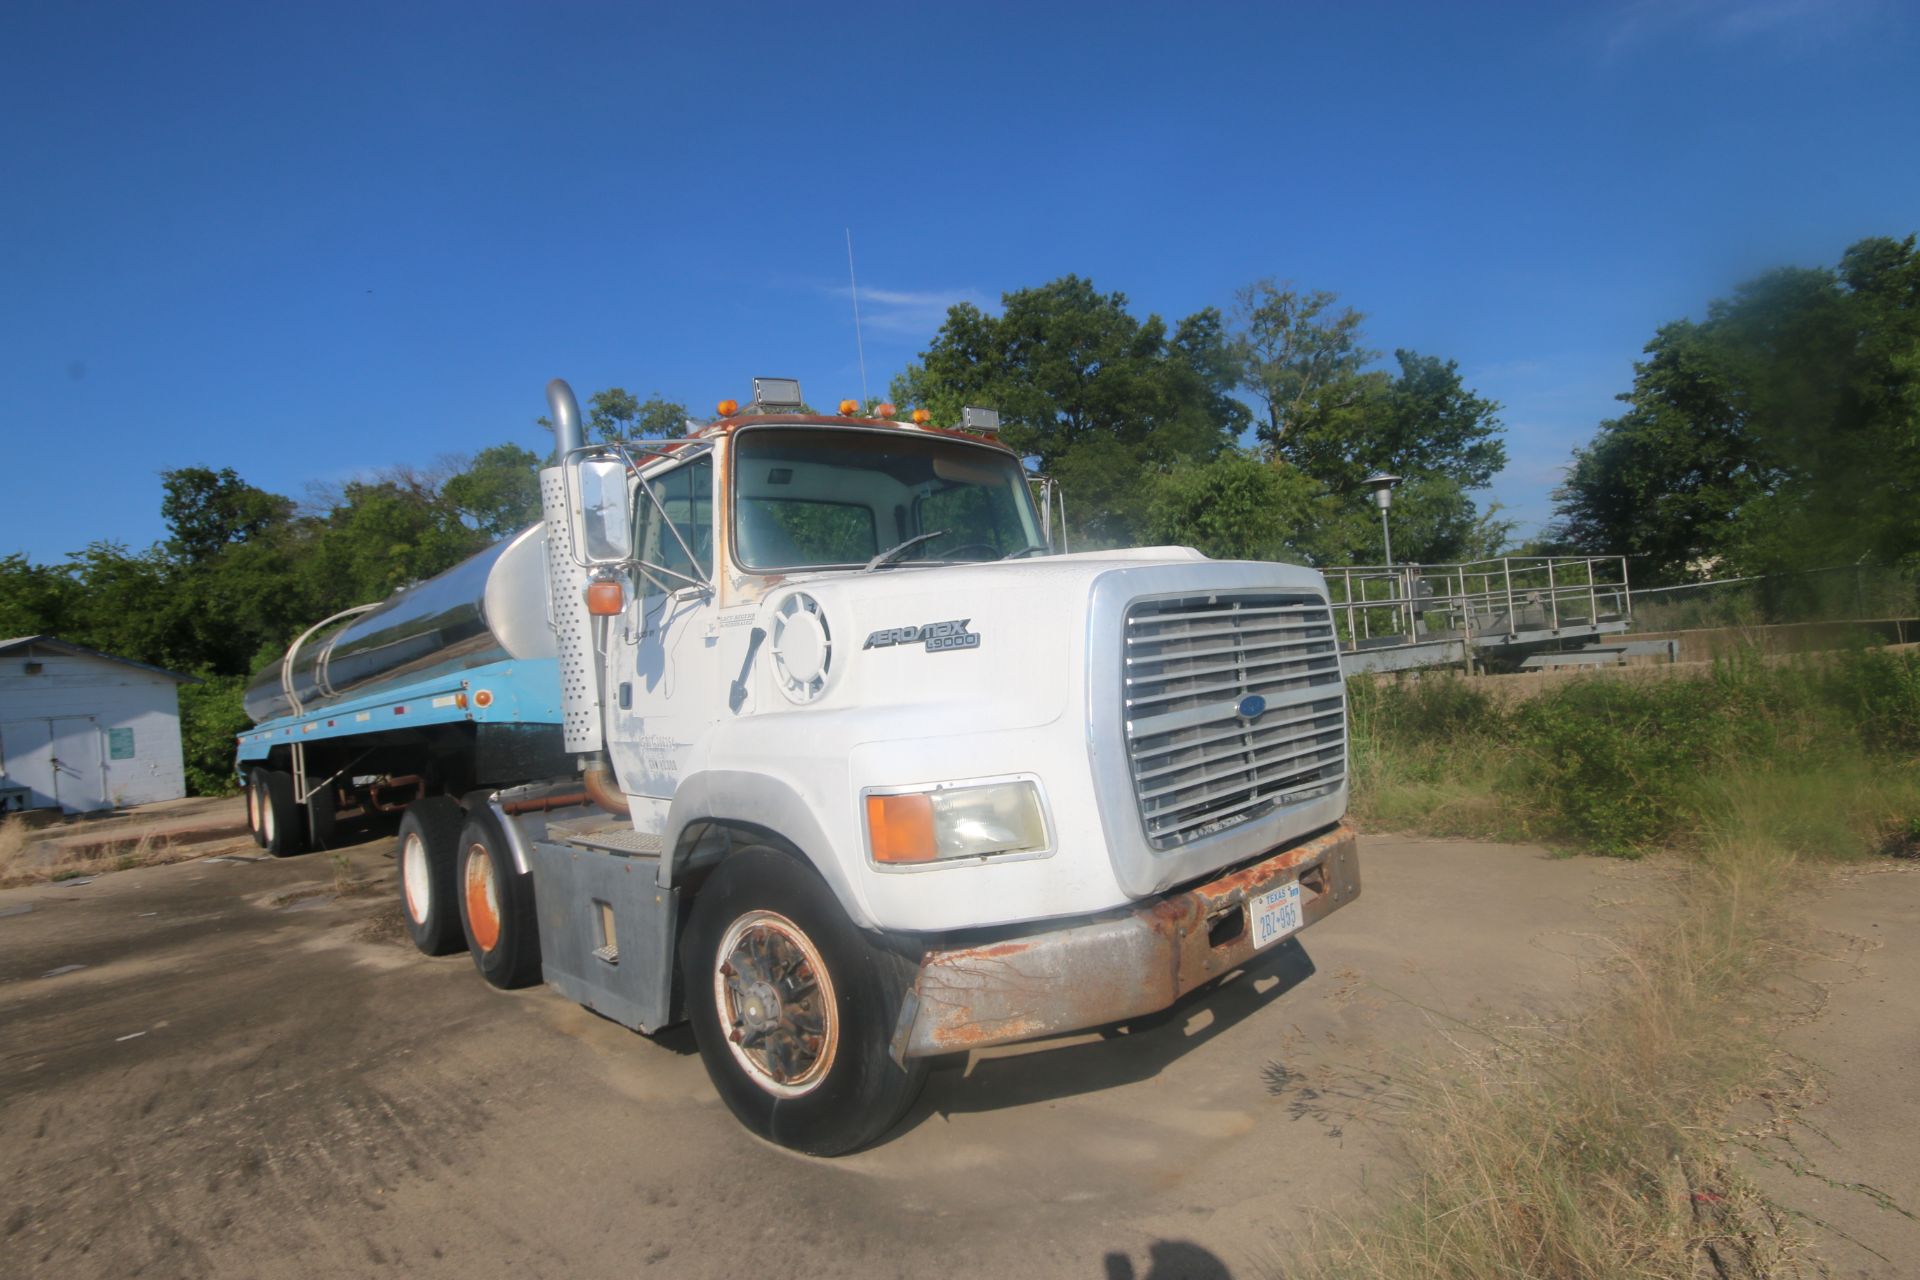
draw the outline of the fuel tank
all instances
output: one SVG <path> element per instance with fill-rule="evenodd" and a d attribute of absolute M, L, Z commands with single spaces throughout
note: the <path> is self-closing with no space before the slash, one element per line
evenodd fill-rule
<path fill-rule="evenodd" d="M 396 592 L 388 601 L 329 633 L 310 637 L 294 656 L 290 680 L 304 710 L 311 710 L 388 685 L 416 681 L 497 661 L 554 657 L 556 651 L 548 597 L 544 525 L 535 525 L 486 549 L 436 577 Z M 283 658 L 257 672 L 245 693 L 244 708 L 255 724 L 292 713 L 282 682 Z"/>

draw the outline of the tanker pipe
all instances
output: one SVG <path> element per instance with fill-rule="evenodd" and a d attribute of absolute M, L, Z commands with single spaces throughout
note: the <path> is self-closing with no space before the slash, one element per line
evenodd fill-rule
<path fill-rule="evenodd" d="M 587 760 L 582 776 L 582 781 L 588 796 L 597 806 L 609 812 L 623 816 L 631 816 L 631 805 L 615 779 L 610 765 L 604 754 L 595 754 Z"/>
<path fill-rule="evenodd" d="M 547 384 L 546 393 L 556 445 L 556 462 L 563 463 L 570 452 L 584 446 L 585 441 L 579 405 L 570 385 L 563 379 L 555 378 Z"/>

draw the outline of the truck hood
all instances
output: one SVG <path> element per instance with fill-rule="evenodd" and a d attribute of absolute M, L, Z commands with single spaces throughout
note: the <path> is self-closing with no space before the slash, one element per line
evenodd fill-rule
<path fill-rule="evenodd" d="M 835 573 L 791 577 L 768 593 L 761 606 L 761 624 L 768 630 L 769 667 L 776 648 L 771 617 L 797 591 L 816 601 L 832 642 L 827 684 L 808 709 L 924 706 L 929 734 L 1030 727 L 1053 722 L 1068 711 L 1077 656 L 1086 639 L 1086 612 L 1095 582 L 1104 575 L 1153 566 L 1207 561 L 1191 547 L 1154 547 L 972 564 L 891 567 L 870 573 Z M 794 704 L 771 688 L 763 710 L 781 712 Z"/>

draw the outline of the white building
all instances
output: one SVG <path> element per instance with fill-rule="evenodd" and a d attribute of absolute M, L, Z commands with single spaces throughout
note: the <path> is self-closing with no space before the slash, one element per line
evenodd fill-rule
<path fill-rule="evenodd" d="M 44 635 L 0 640 L 0 808 L 59 807 L 73 813 L 180 798 L 185 792 L 177 690 L 182 683 L 198 683 L 191 677 L 98 652 Z"/>

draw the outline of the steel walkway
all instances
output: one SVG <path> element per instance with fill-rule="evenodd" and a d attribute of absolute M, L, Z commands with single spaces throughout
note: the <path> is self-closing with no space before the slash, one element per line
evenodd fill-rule
<path fill-rule="evenodd" d="M 1325 570 L 1345 673 L 1476 663 L 1485 657 L 1518 660 L 1533 652 L 1556 649 L 1627 631 L 1632 613 L 1624 557 L 1507 557 L 1454 564 L 1338 567 Z"/>

